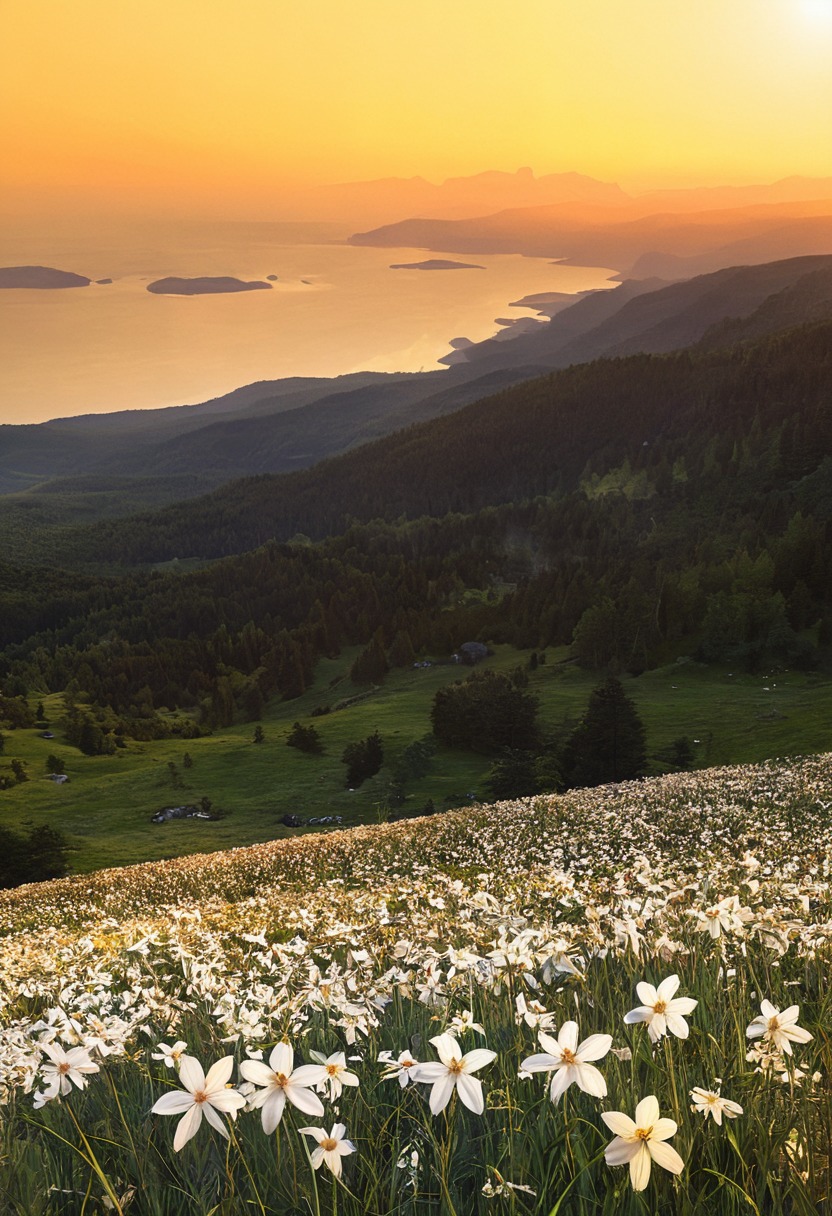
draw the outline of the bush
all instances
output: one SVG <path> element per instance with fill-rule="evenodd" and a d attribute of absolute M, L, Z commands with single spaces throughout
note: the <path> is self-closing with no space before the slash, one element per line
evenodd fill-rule
<path fill-rule="evenodd" d="M 319 732 L 314 726 L 305 727 L 296 720 L 286 741 L 287 745 L 308 754 L 320 754 L 324 751 Z"/>

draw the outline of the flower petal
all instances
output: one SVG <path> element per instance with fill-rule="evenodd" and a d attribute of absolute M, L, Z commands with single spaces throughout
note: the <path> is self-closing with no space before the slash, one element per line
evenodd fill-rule
<path fill-rule="evenodd" d="M 205 1088 L 205 1076 L 202 1066 L 198 1060 L 188 1055 L 181 1055 L 179 1063 L 179 1075 L 182 1085 L 193 1094 Z"/>
<path fill-rule="evenodd" d="M 649 1006 L 639 1006 L 626 1014 L 623 1019 L 625 1023 L 629 1025 L 651 1020 L 655 1016 L 653 1008 Z"/>
<path fill-rule="evenodd" d="M 582 1063 L 600 1060 L 608 1054 L 612 1044 L 612 1036 L 608 1034 L 593 1034 L 583 1041 L 576 1052 L 578 1060 Z"/>
<path fill-rule="evenodd" d="M 462 1063 L 464 1072 L 469 1074 L 477 1071 L 489 1064 L 496 1058 L 497 1053 L 491 1050 L 482 1048 L 475 1048 L 466 1053 L 462 1058 Z"/>
<path fill-rule="evenodd" d="M 285 1092 L 290 1103 L 304 1113 L 315 1116 L 322 1116 L 324 1112 L 324 1106 L 316 1094 L 306 1087 L 296 1087 L 290 1084 Z"/>
<path fill-rule="evenodd" d="M 264 1133 L 270 1135 L 274 1133 L 281 1120 L 284 1111 L 286 1100 L 285 1090 L 276 1087 L 268 1093 L 262 1105 L 261 1119 Z"/>
<path fill-rule="evenodd" d="M 553 1103 L 557 1104 L 562 1096 L 573 1082 L 576 1080 L 575 1071 L 572 1066 L 564 1066 L 555 1072 L 550 1085 L 550 1097 Z"/>
<path fill-rule="evenodd" d="M 256 1085 L 269 1087 L 273 1085 L 275 1080 L 274 1071 L 261 1061 L 245 1060 L 239 1064 L 239 1071 L 244 1079 Z"/>
<path fill-rule="evenodd" d="M 640 1149 L 631 1159 L 629 1164 L 632 1189 L 637 1192 L 644 1190 L 648 1185 L 651 1171 L 652 1159 L 646 1144 L 643 1140 L 640 1144 Z"/>
<path fill-rule="evenodd" d="M 414 1080 L 418 1082 L 427 1083 L 434 1083 L 449 1075 L 447 1066 L 439 1061 L 417 1064 L 411 1071 Z"/>
<path fill-rule="evenodd" d="M 183 1117 L 177 1125 L 173 1145 L 174 1151 L 180 1151 L 186 1142 L 196 1134 L 202 1121 L 202 1110 L 199 1104 L 194 1103 L 191 1108 Z"/>
<path fill-rule="evenodd" d="M 212 1104 L 206 1101 L 203 1105 L 203 1113 L 209 1124 L 225 1138 L 229 1138 L 228 1131 L 224 1122 L 220 1115 L 212 1105 Z"/>
<path fill-rule="evenodd" d="M 636 991 L 639 998 L 643 1005 L 653 1007 L 659 1000 L 658 992 L 654 986 L 646 982 L 641 982 L 636 985 Z"/>
<path fill-rule="evenodd" d="M 170 1115 L 183 1113 L 194 1105 L 193 1095 L 189 1091 L 177 1090 L 172 1090 L 161 1096 L 151 1109 L 151 1113 Z"/>
<path fill-rule="evenodd" d="M 481 1082 L 477 1079 L 465 1073 L 459 1073 L 457 1079 L 457 1087 L 460 1100 L 472 1112 L 479 1115 L 483 1113 L 484 1107 L 484 1100 Z"/>
<path fill-rule="evenodd" d="M 454 1037 L 449 1034 L 445 1033 L 438 1036 L 433 1037 L 430 1041 L 436 1049 L 442 1063 L 448 1065 L 453 1061 L 461 1059 L 462 1054 L 459 1045 Z"/>
<path fill-rule="evenodd" d="M 674 997 L 680 985 L 680 979 L 677 974 L 673 974 L 662 981 L 657 988 L 657 994 L 660 1000 L 667 1002 L 671 1001 Z"/>
<path fill-rule="evenodd" d="M 635 1121 L 637 1128 L 645 1128 L 652 1127 L 658 1120 L 660 1116 L 659 1104 L 657 1098 L 652 1095 L 648 1095 L 640 1101 L 636 1108 L 635 1115 Z"/>
<path fill-rule="evenodd" d="M 673 1147 L 664 1142 L 652 1140 L 646 1142 L 649 1154 L 656 1163 L 664 1169 L 674 1174 L 680 1174 L 684 1168 L 684 1161 Z"/>
<path fill-rule="evenodd" d="M 628 1116 L 622 1112 L 615 1111 L 601 1112 L 601 1118 L 605 1124 L 614 1135 L 626 1139 L 634 1139 L 637 1128 L 635 1122 Z"/>
<path fill-rule="evenodd" d="M 639 1140 L 625 1140 L 618 1136 L 605 1148 L 605 1159 L 608 1165 L 613 1166 L 626 1164 L 639 1152 L 643 1142 Z"/>
<path fill-rule="evenodd" d="M 651 1141 L 662 1141 L 666 1140 L 675 1134 L 678 1130 L 678 1126 L 674 1120 L 667 1118 L 658 1118 L 652 1125 Z"/>
<path fill-rule="evenodd" d="M 205 1079 L 204 1089 L 208 1094 L 224 1089 L 231 1076 L 234 1065 L 234 1057 L 229 1055 L 215 1062 L 210 1069 Z"/>
<path fill-rule="evenodd" d="M 574 1066 L 575 1078 L 580 1089 L 592 1096 L 600 1098 L 605 1097 L 607 1093 L 607 1086 L 604 1078 L 600 1071 L 592 1064 L 579 1063 Z"/>
<path fill-rule="evenodd" d="M 454 1078 L 446 1071 L 445 1075 L 434 1083 L 429 1098 L 429 1104 L 432 1114 L 437 1115 L 443 1110 L 448 1103 L 454 1090 Z"/>
<path fill-rule="evenodd" d="M 271 1053 L 269 1059 L 269 1064 L 274 1072 L 289 1077 L 293 1071 L 294 1061 L 294 1054 L 293 1049 L 286 1041 L 280 1041 L 275 1047 Z"/>
<path fill-rule="evenodd" d="M 576 1022 L 571 1020 L 563 1023 L 558 1034 L 558 1043 L 562 1050 L 565 1049 L 573 1053 L 576 1051 L 578 1040 L 578 1026 Z"/>
<path fill-rule="evenodd" d="M 553 1070 L 558 1064 L 560 1060 L 547 1053 L 538 1053 L 523 1060 L 520 1067 L 522 1071 L 532 1072 L 549 1071 Z"/>

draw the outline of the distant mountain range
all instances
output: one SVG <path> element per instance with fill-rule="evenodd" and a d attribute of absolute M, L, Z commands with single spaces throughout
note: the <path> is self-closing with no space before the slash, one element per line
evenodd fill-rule
<path fill-rule="evenodd" d="M 571 203 L 509 209 L 464 220 L 409 219 L 354 234 L 349 241 L 356 245 L 386 247 L 408 246 L 438 251 L 474 254 L 512 253 L 556 259 L 569 264 L 610 267 L 626 277 L 660 277 L 678 279 L 731 265 L 756 263 L 805 254 L 832 253 L 832 199 L 753 204 L 691 213 L 686 209 L 655 211 L 656 201 L 646 197 L 615 206 Z"/>
<path fill-rule="evenodd" d="M 307 219 L 351 224 L 356 226 L 379 225 L 415 217 L 426 219 L 469 219 L 507 209 L 569 204 L 627 211 L 641 215 L 727 209 L 768 204 L 806 202 L 832 198 L 832 178 L 787 177 L 777 182 L 742 186 L 722 186 L 640 192 L 623 190 L 620 185 L 573 172 L 536 175 L 526 166 L 513 173 L 493 170 L 434 183 L 420 176 L 331 184 L 317 187 L 283 201 L 275 200 L 275 213 L 291 220 L 301 211 Z"/>

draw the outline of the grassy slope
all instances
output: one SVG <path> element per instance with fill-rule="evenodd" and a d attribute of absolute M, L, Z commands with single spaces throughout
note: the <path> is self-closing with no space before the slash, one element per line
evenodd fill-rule
<path fill-rule="evenodd" d="M 312 758 L 284 745 L 293 720 L 306 721 L 314 706 L 335 703 L 357 693 L 346 674 L 354 655 L 346 652 L 337 660 L 320 662 L 315 685 L 296 702 L 271 702 L 262 723 L 266 738 L 262 745 L 252 744 L 253 724 L 236 726 L 199 740 L 134 743 L 111 757 L 88 758 L 62 743 L 58 727 L 55 740 L 41 740 L 39 730 L 7 732 L 3 768 L 15 757 L 27 763 L 31 781 L 0 794 L 0 823 L 13 827 L 50 822 L 65 832 L 73 845 L 72 868 L 79 871 L 244 845 L 296 833 L 279 825 L 281 815 L 343 815 L 344 825 L 375 821 L 394 760 L 409 743 L 430 731 L 429 714 L 435 690 L 460 677 L 460 669 L 448 666 L 392 672 L 381 689 L 348 708 L 313 720 L 325 744 L 325 755 Z M 832 680 L 811 674 L 785 672 L 754 676 L 686 662 L 650 672 L 626 684 L 647 726 L 649 754 L 655 755 L 681 734 L 697 740 L 696 766 L 759 761 L 769 757 L 821 751 L 830 747 L 826 723 L 832 715 Z M 430 774 L 408 787 L 408 809 L 416 812 L 432 797 L 438 810 L 471 794 L 485 801 L 488 762 L 482 757 L 442 749 L 436 754 Z M 530 687 L 540 696 L 543 722 L 554 729 L 583 711 L 596 678 L 563 661 L 567 651 L 549 651 L 547 664 L 530 674 Z M 386 763 L 381 773 L 354 793 L 346 790 L 340 755 L 346 744 L 377 729 L 385 740 Z M 189 820 L 153 826 L 149 818 L 159 808 L 197 800 L 204 795 L 232 814 L 216 822 Z M 44 778 L 46 758 L 51 752 L 64 759 L 71 783 L 59 788 Z M 527 661 L 528 654 L 503 646 L 487 665 L 507 670 Z M 167 767 L 170 760 L 179 767 L 182 788 L 172 786 Z M 60 697 L 46 698 L 47 713 L 59 716 Z M 185 750 L 194 758 L 191 770 L 181 768 Z"/>

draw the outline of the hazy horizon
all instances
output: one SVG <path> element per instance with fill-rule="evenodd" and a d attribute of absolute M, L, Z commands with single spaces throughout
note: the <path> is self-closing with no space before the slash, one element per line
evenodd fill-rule
<path fill-rule="evenodd" d="M 311 11 L 297 0 L 166 4 L 163 0 L 81 0 L 59 7 L 46 0 L 7 0 L 0 77 L 8 120 L 0 137 L 5 177 L 1 206 L 6 216 L 126 215 L 288 218 L 285 207 L 325 184 L 420 176 L 432 181 L 531 164 L 537 173 L 576 172 L 641 190 L 718 183 L 751 184 L 796 175 L 832 176 L 828 116 L 832 109 L 832 3 L 828 0 L 706 0 L 695 8 L 638 0 L 625 8 L 608 0 L 592 0 L 579 9 L 549 0 L 531 0 L 510 14 L 492 0 L 425 1 L 417 9 L 374 0 L 350 7 L 324 0 Z"/>

